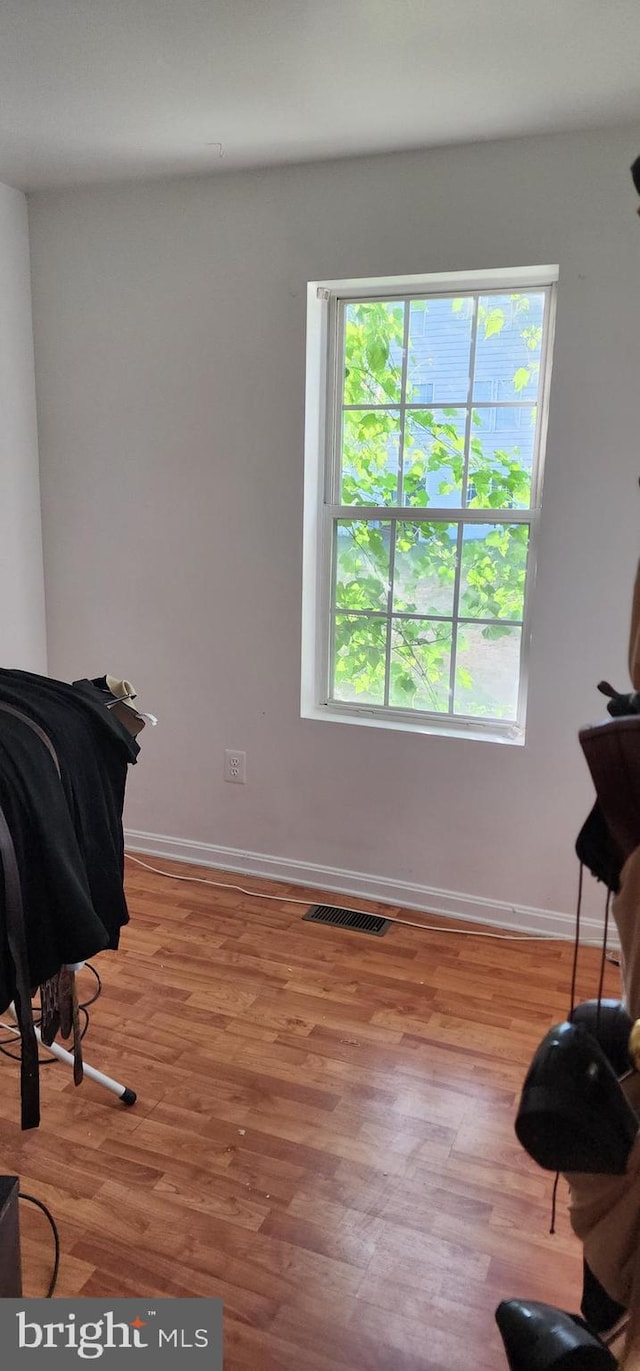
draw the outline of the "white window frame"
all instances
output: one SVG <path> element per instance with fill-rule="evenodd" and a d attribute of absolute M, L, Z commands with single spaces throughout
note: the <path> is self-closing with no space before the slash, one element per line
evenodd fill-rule
<path fill-rule="evenodd" d="M 363 279 L 308 282 L 307 299 L 306 383 L 301 684 L 301 717 L 418 733 L 524 745 L 533 599 L 548 418 L 549 389 L 554 335 L 558 268 L 557 264 L 522 268 Z M 340 507 L 332 502 L 332 474 L 341 391 L 341 353 L 336 322 L 339 302 L 366 299 L 461 294 L 467 291 L 498 292 L 544 288 L 549 296 L 540 365 L 540 381 L 530 509 L 509 511 L 509 523 L 528 523 L 530 532 L 522 627 L 519 695 L 516 723 L 429 714 L 396 708 L 337 701 L 328 698 L 330 659 L 330 604 L 333 521 Z M 457 510 L 428 507 L 429 518 L 456 518 Z M 491 510 L 464 511 L 467 521 L 488 522 Z M 338 517 L 350 517 L 351 507 Z"/>

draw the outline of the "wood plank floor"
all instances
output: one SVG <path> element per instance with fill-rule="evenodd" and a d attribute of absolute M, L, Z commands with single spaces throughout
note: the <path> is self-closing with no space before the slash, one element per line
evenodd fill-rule
<path fill-rule="evenodd" d="M 577 1309 L 582 1255 L 569 1230 L 561 1182 L 557 1234 L 548 1235 L 551 1178 L 534 1167 L 516 1142 L 512 1122 L 525 1068 L 544 1031 L 566 1015 L 572 951 L 569 943 L 513 942 L 396 926 L 382 940 L 304 923 L 294 898 L 321 899 L 320 893 L 148 859 L 163 869 L 268 891 L 278 898 L 266 902 L 234 890 L 174 881 L 126 863 L 131 918 L 119 952 L 95 959 L 105 985 L 84 1044 L 88 1061 L 138 1090 L 138 1104 L 129 1110 L 87 1080 L 78 1091 L 61 1065 L 42 1069 L 42 1128 L 26 1135 L 19 1131 L 18 1067 L 1 1057 L 0 1170 L 20 1175 L 21 1187 L 50 1205 L 63 1242 L 58 1296 L 219 1295 L 225 1300 L 225 1371 L 444 1371 L 495 1371 L 506 1366 L 492 1316 L 500 1298 L 525 1294 Z M 25 1294 L 44 1294 L 50 1269 L 50 1234 L 42 1214 L 21 1205 Z M 596 994 L 598 953 L 585 948 L 580 961 L 579 999 Z M 607 970 L 607 994 L 618 994 L 618 971 Z M 350 899 L 348 904 L 393 914 L 402 912 Z M 79 977 L 84 998 L 93 992 L 88 971 Z"/>

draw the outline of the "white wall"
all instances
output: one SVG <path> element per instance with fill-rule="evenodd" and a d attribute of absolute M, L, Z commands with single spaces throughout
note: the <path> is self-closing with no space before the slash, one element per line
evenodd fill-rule
<path fill-rule="evenodd" d="M 26 197 L 21 193 L 0 183 L 0 666 L 46 672 L 46 645 L 34 369 L 28 229 Z"/>
<path fill-rule="evenodd" d="M 628 167 L 640 148 L 640 129 L 533 139 L 131 187 L 39 194 L 30 201 L 50 667 L 60 677 L 109 671 L 131 677 L 161 725 L 143 736 L 143 758 L 129 785 L 128 824 L 135 829 L 229 850 L 208 855 L 242 866 L 247 851 L 279 859 L 270 869 L 304 873 L 304 862 L 365 875 L 350 886 L 420 898 L 423 889 L 455 893 L 431 904 L 487 912 L 531 923 L 519 909 L 571 911 L 577 875 L 572 842 L 593 798 L 576 728 L 605 713 L 594 686 L 604 674 L 624 689 L 628 611 L 639 542 L 640 233 Z M 560 263 L 559 299 L 526 747 L 522 748 L 300 720 L 299 706 L 305 287 L 309 279 L 506 267 Z M 248 781 L 244 788 L 221 781 L 224 746 L 247 749 Z"/>

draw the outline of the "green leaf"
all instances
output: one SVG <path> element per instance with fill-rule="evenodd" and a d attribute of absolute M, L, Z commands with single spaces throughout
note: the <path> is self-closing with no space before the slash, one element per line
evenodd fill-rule
<path fill-rule="evenodd" d="M 358 427 L 361 433 L 373 432 L 379 432 L 381 427 L 381 420 L 377 413 L 367 413 L 359 420 Z"/>
<path fill-rule="evenodd" d="M 524 367 L 520 367 L 516 372 L 513 379 L 513 383 L 515 391 L 521 391 L 529 384 L 530 378 L 530 373 L 528 369 Z"/>
<path fill-rule="evenodd" d="M 504 311 L 500 308 L 496 307 L 487 314 L 484 326 L 484 336 L 485 340 L 500 333 L 504 327 L 506 321 Z"/>
<path fill-rule="evenodd" d="M 376 374 L 384 370 L 388 359 L 389 351 L 388 345 L 384 339 L 377 337 L 367 343 L 367 357 L 371 370 Z"/>

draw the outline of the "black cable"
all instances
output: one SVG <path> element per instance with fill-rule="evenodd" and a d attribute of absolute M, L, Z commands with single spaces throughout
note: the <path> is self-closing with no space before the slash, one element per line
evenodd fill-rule
<path fill-rule="evenodd" d="M 607 892 L 607 896 L 605 908 L 605 915 L 602 950 L 598 989 L 596 1023 L 596 1034 L 598 1033 L 600 1025 L 601 1002 L 603 992 L 605 968 L 607 944 L 610 908 L 612 892 L 610 887 Z"/>
<path fill-rule="evenodd" d="M 45 1215 L 48 1220 L 52 1230 L 54 1238 L 54 1265 L 52 1275 L 47 1293 L 45 1298 L 51 1298 L 56 1287 L 58 1276 L 60 1260 L 60 1241 L 58 1229 L 52 1214 L 44 1203 L 35 1197 L 19 1191 L 19 1199 L 30 1202 L 41 1210 Z"/>
<path fill-rule="evenodd" d="M 97 970 L 91 963 L 87 962 L 84 969 L 90 970 L 96 980 L 97 986 L 95 993 L 90 999 L 79 1004 L 79 1008 L 86 1010 L 97 1001 L 102 991 L 102 983 L 101 978 Z"/>
<path fill-rule="evenodd" d="M 0 1052 L 7 1057 L 17 1062 L 21 1062 L 21 1054 L 9 1051 L 8 1047 L 3 1044 L 14 1043 L 17 1035 L 12 1035 L 11 1037 L 0 1041 Z M 90 1022 L 90 1017 L 86 1008 L 83 1006 L 78 1006 L 78 1010 L 85 1015 L 85 1022 L 80 1035 L 80 1041 L 87 1035 Z M 39 1066 L 55 1065 L 58 1060 L 55 1056 L 49 1055 L 47 1057 L 39 1058 Z M 35 1020 L 36 1026 L 40 1027 L 40 1020 Z"/>
<path fill-rule="evenodd" d="M 580 929 L 584 865 L 580 862 L 575 924 L 575 933 L 570 995 L 570 1007 L 568 1019 L 572 1020 L 575 1004 L 578 959 L 580 942 Z M 552 1193 L 550 1224 L 549 1234 L 554 1235 L 555 1229 L 557 1202 L 557 1194 L 560 1172 L 556 1172 Z"/>
<path fill-rule="evenodd" d="M 579 880 L 576 913 L 576 926 L 570 996 L 570 1006 L 569 1019 L 571 1020 L 575 1006 L 575 1000 L 578 958 L 580 939 L 580 924 L 584 868 L 581 861 L 579 868 Z"/>
<path fill-rule="evenodd" d="M 14 1036 L 0 1041 L 0 1053 L 6 1057 L 16 1062 L 21 1062 L 21 1054 L 10 1050 L 5 1044 L 11 1043 L 15 1043 L 17 1038 L 19 1038 L 19 1033 Z M 43 1057 L 38 1059 L 39 1065 L 42 1067 L 55 1064 L 56 1059 L 50 1056 L 46 1058 Z"/>
<path fill-rule="evenodd" d="M 551 1218 L 549 1231 L 550 1235 L 555 1235 L 555 1227 L 557 1204 L 557 1192 L 560 1176 L 560 1172 L 557 1172 L 555 1178 L 552 1192 L 551 1209 Z"/>

